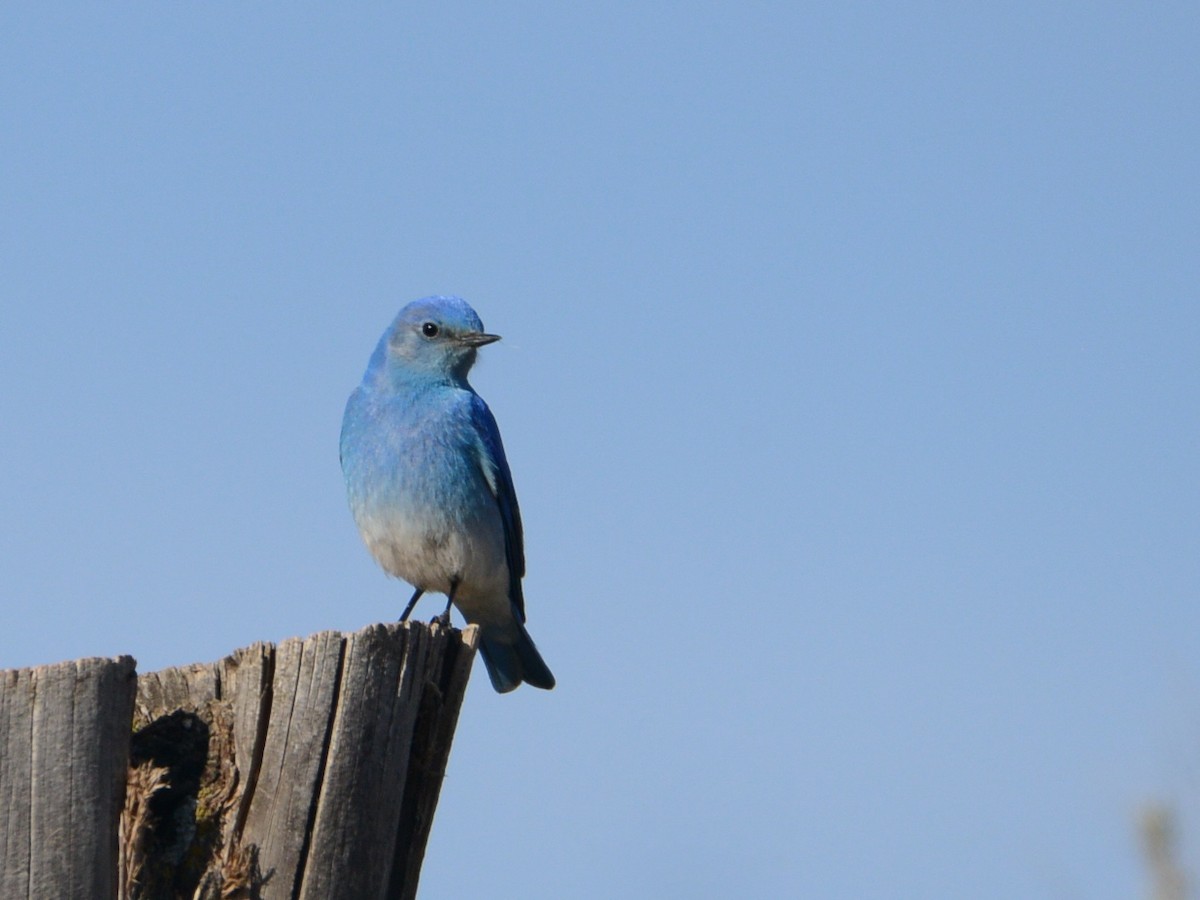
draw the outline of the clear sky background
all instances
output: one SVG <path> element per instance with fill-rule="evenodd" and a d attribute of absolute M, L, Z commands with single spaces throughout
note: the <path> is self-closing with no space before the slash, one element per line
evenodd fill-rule
<path fill-rule="evenodd" d="M 336 451 L 343 405 L 380 334 L 402 303 L 434 292 L 463 294 L 504 341 L 483 351 L 473 381 L 501 423 L 527 527 L 529 628 L 560 681 L 556 691 L 494 695 L 480 666 L 469 690 L 423 873 L 423 898 L 816 897 L 1128 898 L 1145 895 L 1134 822 L 1141 804 L 1165 798 L 1183 813 L 1185 861 L 1200 878 L 1200 20 L 1196 4 L 515 3 L 407 4 L 3 4 L 0 23 L 0 667 L 131 652 L 144 670 L 218 658 L 241 645 L 395 618 L 409 594 L 369 559 L 347 511 Z"/>

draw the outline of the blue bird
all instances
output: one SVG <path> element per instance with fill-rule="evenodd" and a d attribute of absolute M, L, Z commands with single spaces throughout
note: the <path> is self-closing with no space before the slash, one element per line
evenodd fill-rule
<path fill-rule="evenodd" d="M 451 604 L 480 629 L 480 649 L 494 688 L 503 694 L 524 682 L 543 689 L 553 689 L 555 680 L 526 631 L 522 582 L 525 566 L 521 517 L 498 427 L 491 411 L 466 380 L 480 347 L 500 339 L 485 332 L 477 312 L 461 298 L 434 296 L 405 305 L 379 341 L 361 383 L 348 400 L 341 430 L 340 455 L 351 511 L 367 548 L 385 571 L 410 583 L 416 588 L 400 619 L 406 620 L 423 592 L 445 593 L 448 599 L 443 618 L 448 623 Z"/>

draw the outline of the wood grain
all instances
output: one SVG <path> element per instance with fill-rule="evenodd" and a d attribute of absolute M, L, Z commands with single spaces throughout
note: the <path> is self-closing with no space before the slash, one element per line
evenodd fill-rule
<path fill-rule="evenodd" d="M 240 883 L 249 898 L 386 898 L 414 889 L 449 748 L 430 745 L 451 740 L 476 644 L 476 633 L 408 623 L 372 626 L 352 634 L 325 632 L 307 638 L 250 646 L 212 665 L 184 667 L 142 677 L 137 719 L 147 726 L 181 712 L 194 713 L 212 740 L 195 807 L 198 826 L 187 858 L 205 857 L 204 872 L 189 871 L 168 859 L 146 863 L 142 884 L 154 891 L 136 896 L 159 896 L 168 881 L 175 896 L 218 897 Z M 424 816 L 420 825 L 403 821 L 407 811 Z M 167 867 L 166 880 L 155 872 L 156 863 Z M 205 844 L 206 823 L 217 839 Z"/>
<path fill-rule="evenodd" d="M 103 900 L 117 896 L 118 825 L 123 802 L 130 741 L 130 727 L 136 684 L 132 657 L 85 659 L 30 669 L 0 672 L 0 898 L 45 897 Z"/>
<path fill-rule="evenodd" d="M 477 632 L 413 623 L 371 626 L 351 635 L 329 631 L 272 645 L 258 642 L 217 662 L 177 667 L 137 677 L 132 658 L 93 659 L 0 673 L 0 899 L 109 900 L 274 898 L 324 900 L 413 897 L 477 641 Z"/>

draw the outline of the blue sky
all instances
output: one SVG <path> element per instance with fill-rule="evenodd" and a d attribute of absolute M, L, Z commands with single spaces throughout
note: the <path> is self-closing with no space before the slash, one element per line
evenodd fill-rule
<path fill-rule="evenodd" d="M 560 686 L 495 696 L 480 668 L 469 692 L 423 873 L 423 897 L 1132 897 L 1146 890 L 1133 825 L 1141 804 L 1163 798 L 1183 815 L 1185 863 L 1200 878 L 1200 603 L 1200 296 L 1200 15 L 1192 4 L 620 4 L 125 4 L 119 8 L 65 3 L 0 9 L 0 509 L 0 666 L 17 667 L 88 655 L 135 654 L 143 670 L 216 658 L 241 645 L 393 618 L 408 597 L 365 553 L 347 511 L 336 454 L 342 407 L 380 333 L 403 303 L 434 292 L 465 295 L 503 341 L 484 350 L 473 381 L 499 418 L 527 525 L 529 625 Z"/>

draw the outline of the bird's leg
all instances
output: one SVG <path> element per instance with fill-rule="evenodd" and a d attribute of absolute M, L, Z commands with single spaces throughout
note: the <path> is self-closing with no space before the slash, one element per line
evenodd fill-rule
<path fill-rule="evenodd" d="M 407 621 L 417 602 L 424 592 L 422 588 L 417 588 L 405 608 L 399 620 L 401 622 Z"/>
<path fill-rule="evenodd" d="M 447 597 L 447 604 L 443 613 L 433 620 L 439 623 L 444 627 L 451 628 L 451 610 L 455 594 L 459 584 L 458 579 L 452 579 Z"/>

